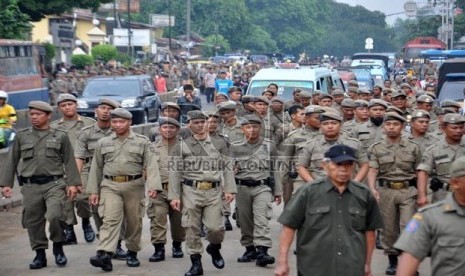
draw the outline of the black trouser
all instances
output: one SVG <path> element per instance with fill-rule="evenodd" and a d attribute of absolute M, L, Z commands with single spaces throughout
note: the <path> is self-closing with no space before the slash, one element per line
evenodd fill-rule
<path fill-rule="evenodd" d="M 214 100 L 214 96 L 215 88 L 213 87 L 206 87 L 205 90 L 206 97 L 207 103 L 213 102 Z"/>

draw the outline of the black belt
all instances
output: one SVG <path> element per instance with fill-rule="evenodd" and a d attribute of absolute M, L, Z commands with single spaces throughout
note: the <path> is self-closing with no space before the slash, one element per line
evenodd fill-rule
<path fill-rule="evenodd" d="M 162 183 L 162 186 L 163 190 L 168 191 L 168 184 L 170 183 L 165 182 L 167 183 Z"/>
<path fill-rule="evenodd" d="M 104 178 L 116 182 L 127 182 L 141 178 L 143 176 L 140 174 L 138 175 L 130 175 L 114 176 L 104 175 Z"/>
<path fill-rule="evenodd" d="M 92 161 L 92 157 L 88 157 L 83 159 L 85 163 L 88 163 Z"/>
<path fill-rule="evenodd" d="M 183 184 L 189 186 L 199 189 L 204 190 L 206 190 L 218 187 L 220 184 L 220 182 L 199 181 L 195 180 L 191 180 L 185 179 L 187 180 L 184 180 Z"/>
<path fill-rule="evenodd" d="M 246 180 L 236 179 L 236 184 L 238 185 L 252 187 L 256 187 L 262 185 L 267 185 L 269 180 L 268 179 L 258 180 Z"/>
<path fill-rule="evenodd" d="M 63 178 L 63 175 L 60 175 L 56 176 L 38 176 L 24 177 L 20 176 L 20 179 L 23 184 L 36 184 L 41 185 L 46 184 L 50 182 L 55 181 L 59 179 Z"/>
<path fill-rule="evenodd" d="M 412 186 L 416 187 L 416 178 L 409 180 L 393 180 L 379 179 L 379 186 L 381 187 L 386 186 L 387 188 L 399 190 L 400 189 L 406 189 Z"/>

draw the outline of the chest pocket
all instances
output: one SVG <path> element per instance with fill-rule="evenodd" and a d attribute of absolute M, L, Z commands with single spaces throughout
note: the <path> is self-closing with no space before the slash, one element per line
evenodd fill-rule
<path fill-rule="evenodd" d="M 449 169 L 452 161 L 448 156 L 447 158 L 443 158 L 436 161 L 436 174 L 441 176 L 444 175 L 448 175 L 449 173 Z"/>
<path fill-rule="evenodd" d="M 354 230 L 360 231 L 364 231 L 366 227 L 366 210 L 360 209 L 362 208 L 353 207 L 349 207 L 350 221 L 352 226 Z"/>
<path fill-rule="evenodd" d="M 52 140 L 46 142 L 46 156 L 49 157 L 58 157 L 60 156 L 61 144 L 59 141 Z"/>
<path fill-rule="evenodd" d="M 112 144 L 111 146 L 102 146 L 101 151 L 101 153 L 103 156 L 104 161 L 109 162 L 107 161 L 112 161 L 115 157 L 115 148 Z"/>
<path fill-rule="evenodd" d="M 441 253 L 441 255 L 443 258 L 444 262 L 453 265 L 461 262 L 460 257 L 464 254 L 461 254 L 465 248 L 465 240 L 464 238 L 448 236 L 444 236 L 438 238 L 437 244 Z"/>
<path fill-rule="evenodd" d="M 311 159 L 310 167 L 321 169 L 322 169 L 322 163 L 324 156 L 324 154 L 322 153 L 318 153 L 312 154 Z"/>
<path fill-rule="evenodd" d="M 415 170 L 414 163 L 415 165 L 415 156 L 413 156 L 411 152 L 404 152 L 406 153 L 401 153 L 398 157 L 399 161 L 397 162 L 400 168 L 406 170 Z"/>
<path fill-rule="evenodd" d="M 319 207 L 313 207 L 308 209 L 307 214 L 308 224 L 311 229 L 322 229 L 330 225 L 330 206 L 321 206 Z"/>
<path fill-rule="evenodd" d="M 380 158 L 379 159 L 379 167 L 380 171 L 385 172 L 389 171 L 390 169 L 394 169 L 394 166 L 395 160 L 393 156 L 384 156 Z"/>
<path fill-rule="evenodd" d="M 371 139 L 371 137 L 370 132 L 359 132 L 358 139 L 358 140 L 362 142 L 363 141 L 367 141 Z"/>
<path fill-rule="evenodd" d="M 34 145 L 32 144 L 24 144 L 26 145 L 21 145 L 21 158 L 24 160 L 28 160 L 32 158 L 33 158 L 34 154 Z"/>
<path fill-rule="evenodd" d="M 144 148 L 143 145 L 133 145 L 135 146 L 130 146 L 129 150 L 128 161 L 132 162 L 141 163 L 143 159 L 144 152 Z"/>

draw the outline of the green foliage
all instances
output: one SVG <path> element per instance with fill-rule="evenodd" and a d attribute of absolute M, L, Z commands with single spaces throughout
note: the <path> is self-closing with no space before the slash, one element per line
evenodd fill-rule
<path fill-rule="evenodd" d="M 106 62 L 107 62 L 114 59 L 118 56 L 118 53 L 116 47 L 111 45 L 97 45 L 91 49 L 92 55 L 95 60 L 100 60 Z"/>
<path fill-rule="evenodd" d="M 31 0 L 22 0 L 18 3 L 21 11 L 29 15 L 32 21 L 39 21 L 47 15 L 62 14 L 60 13 L 69 12 L 74 8 L 78 8 L 91 9 L 95 11 L 99 7 L 101 3 L 109 3 L 114 0 L 72 0 L 74 1 L 66 0 L 43 0 L 39 1 Z"/>
<path fill-rule="evenodd" d="M 42 44 L 45 50 L 46 58 L 46 59 L 51 60 L 55 57 L 56 49 L 54 45 L 50 43 L 46 42 Z"/>
<path fill-rule="evenodd" d="M 211 35 L 206 38 L 204 45 L 202 49 L 202 54 L 205 56 L 215 56 L 217 52 L 218 54 L 222 54 L 231 50 L 229 43 L 222 35 Z"/>
<path fill-rule="evenodd" d="M 72 55 L 71 59 L 71 63 L 77 67 L 78 69 L 82 69 L 86 66 L 90 66 L 94 64 L 94 60 L 92 56 L 85 54 L 78 54 L 76 55 Z"/>
<path fill-rule="evenodd" d="M 9 39 L 26 39 L 31 29 L 31 26 L 29 22 L 29 17 L 25 14 L 20 11 L 18 7 L 18 0 L 0 0 L 0 38 Z"/>
<path fill-rule="evenodd" d="M 115 59 L 117 60 L 115 61 L 122 62 L 120 63 L 126 66 L 131 65 L 131 58 L 125 53 L 118 52 L 118 53 Z"/>

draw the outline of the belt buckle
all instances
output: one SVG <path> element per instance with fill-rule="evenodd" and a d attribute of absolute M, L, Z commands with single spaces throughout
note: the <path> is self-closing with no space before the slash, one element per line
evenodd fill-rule
<path fill-rule="evenodd" d="M 127 182 L 127 177 L 125 176 L 114 176 L 113 179 L 113 181 L 118 182 Z"/>
<path fill-rule="evenodd" d="M 197 182 L 197 188 L 201 190 L 206 190 L 211 189 L 213 185 L 212 184 L 211 182 L 207 182 L 203 181 L 204 182 Z"/>
<path fill-rule="evenodd" d="M 391 184 L 390 184 L 392 189 L 403 189 L 405 187 L 405 183 L 403 182 L 391 182 Z"/>

